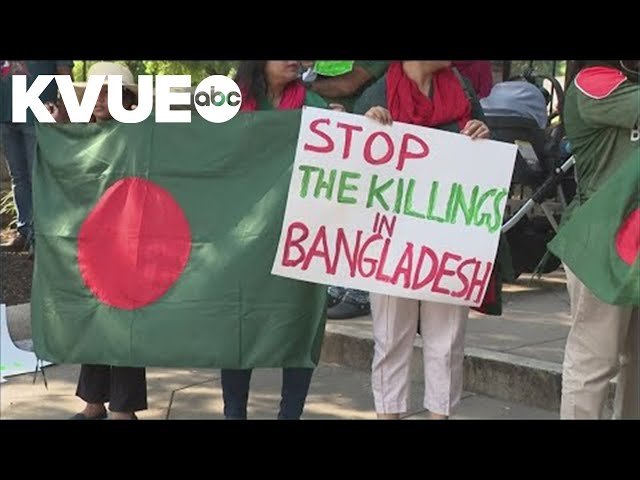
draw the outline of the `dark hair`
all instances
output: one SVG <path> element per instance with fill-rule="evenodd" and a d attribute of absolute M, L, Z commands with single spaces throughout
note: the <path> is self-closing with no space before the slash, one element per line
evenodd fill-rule
<path fill-rule="evenodd" d="M 266 97 L 267 87 L 265 75 L 265 66 L 267 62 L 263 60 L 258 61 L 254 60 L 250 60 L 248 61 L 241 61 L 239 65 L 238 70 L 235 77 L 235 81 L 241 89 L 243 93 L 243 95 L 249 98 L 257 99 Z"/>

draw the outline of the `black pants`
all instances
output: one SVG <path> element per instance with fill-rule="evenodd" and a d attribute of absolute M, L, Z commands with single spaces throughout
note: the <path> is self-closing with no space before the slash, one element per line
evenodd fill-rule
<path fill-rule="evenodd" d="M 282 384 L 280 408 L 278 416 L 278 420 L 297 420 L 301 417 L 314 370 L 313 368 L 283 368 L 282 373 Z M 247 419 L 247 407 L 252 370 L 228 369 L 221 369 L 221 380 L 224 404 L 224 414 L 226 419 Z"/>
<path fill-rule="evenodd" d="M 82 365 L 77 388 L 76 395 L 86 402 L 95 404 L 109 402 L 109 410 L 116 412 L 132 412 L 147 409 L 147 401 L 146 372 L 144 368 L 130 367 L 116 367 L 101 365 Z"/>

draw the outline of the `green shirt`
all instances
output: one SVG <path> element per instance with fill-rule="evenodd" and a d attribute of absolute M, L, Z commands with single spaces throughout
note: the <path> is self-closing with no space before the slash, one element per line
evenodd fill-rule
<path fill-rule="evenodd" d="M 39 75 L 56 75 L 58 67 L 63 66 L 73 67 L 73 61 L 69 60 L 22 61 L 15 61 L 0 61 L 0 122 L 12 122 L 12 75 L 27 75 L 27 89 L 31 86 L 35 80 Z M 55 101 L 57 94 L 57 87 L 55 81 L 51 81 L 40 97 L 42 102 Z M 34 124 L 35 118 L 30 108 L 27 113 L 27 123 Z"/>
<path fill-rule="evenodd" d="M 633 154 L 639 156 L 640 152 L 639 148 L 640 140 L 631 141 L 631 130 L 638 127 L 640 112 L 640 85 L 625 80 L 604 98 L 594 98 L 579 89 L 574 81 L 567 89 L 564 108 L 564 122 L 566 131 L 576 162 L 575 167 L 579 190 L 563 216 L 563 223 L 567 221 L 577 206 L 589 199 L 621 164 Z"/>
<path fill-rule="evenodd" d="M 328 108 L 328 102 L 322 97 L 318 94 L 312 91 L 307 90 L 305 95 L 304 104 L 306 106 L 322 108 Z M 257 101 L 259 111 L 260 110 L 275 110 L 274 106 L 268 99 L 262 98 Z"/>
<path fill-rule="evenodd" d="M 354 61 L 354 67 L 359 66 L 365 69 L 372 77 L 370 80 L 351 96 L 327 99 L 329 103 L 339 103 L 343 105 L 347 112 L 352 112 L 356 102 L 362 93 L 385 74 L 388 68 L 390 61 Z"/>

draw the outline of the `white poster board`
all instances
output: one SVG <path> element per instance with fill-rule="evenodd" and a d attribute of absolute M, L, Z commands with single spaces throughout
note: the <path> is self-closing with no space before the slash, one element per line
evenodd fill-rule
<path fill-rule="evenodd" d="M 388 127 L 363 116 L 313 108 L 304 108 L 282 232 L 272 274 L 312 282 L 361 289 L 366 291 L 445 303 L 477 306 L 482 303 L 495 259 L 501 226 L 517 150 L 515 145 L 488 140 L 471 140 L 468 136 L 395 122 Z"/>
<path fill-rule="evenodd" d="M 25 373 L 33 373 L 38 365 L 38 361 L 36 355 L 31 351 L 18 348 L 11 338 L 9 333 L 6 308 L 6 304 L 0 304 L 0 377 L 8 377 Z M 39 366 L 51 365 L 51 362 L 42 361 Z"/>

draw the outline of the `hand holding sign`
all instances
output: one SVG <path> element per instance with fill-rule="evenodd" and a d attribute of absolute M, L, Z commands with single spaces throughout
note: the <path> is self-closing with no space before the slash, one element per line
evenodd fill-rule
<path fill-rule="evenodd" d="M 490 134 L 489 128 L 482 121 L 473 119 L 468 122 L 460 133 L 464 135 L 470 136 L 472 139 L 489 138 Z"/>
<path fill-rule="evenodd" d="M 370 118 L 379 122 L 385 125 L 391 125 L 393 121 L 389 110 L 383 107 L 379 106 L 375 106 L 370 109 L 365 113 L 365 117 Z"/>
<path fill-rule="evenodd" d="M 403 297 L 474 306 L 480 305 L 488 284 L 496 252 L 503 213 L 517 150 L 514 145 L 490 141 L 476 142 L 462 135 L 395 122 L 390 127 L 362 116 L 309 108 L 304 108 L 284 223 L 272 274 L 314 282 L 338 285 Z M 468 130 L 482 135 L 484 125 L 480 122 Z"/>

